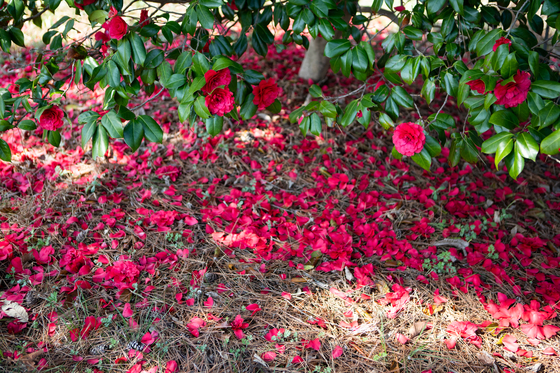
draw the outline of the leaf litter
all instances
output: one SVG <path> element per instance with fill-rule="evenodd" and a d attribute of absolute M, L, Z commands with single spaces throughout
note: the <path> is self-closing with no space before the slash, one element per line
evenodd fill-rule
<path fill-rule="evenodd" d="M 292 107 L 305 100 L 307 82 L 297 80 L 294 62 L 304 57 L 301 48 L 293 47 L 279 53 L 272 49 L 266 61 L 248 58 L 242 63 L 273 76 L 283 74 L 283 110 L 279 115 L 236 123 L 215 138 L 206 137 L 198 127 L 179 124 L 173 101 L 150 102 L 144 108 L 162 124 L 166 133 L 164 144 L 145 144 L 134 155 L 121 140 L 113 142 L 105 160 L 93 163 L 78 145 L 80 129 L 76 124 L 65 133 L 62 153 L 43 142 L 39 133 L 6 132 L 2 136 L 12 147 L 15 162 L 0 166 L 0 268 L 4 274 L 0 288 L 2 369 L 67 367 L 100 372 L 149 370 L 156 366 L 172 371 L 357 371 L 512 372 L 520 369 L 558 371 L 558 341 L 560 212 L 559 164 L 543 156 L 516 181 L 510 180 L 504 170 L 495 171 L 485 164 L 447 167 L 448 148 L 434 160 L 432 174 L 390 157 L 391 134 L 376 127 L 326 130 L 321 137 L 303 137 L 286 119 Z M 357 84 L 353 79 L 330 75 L 322 90 L 332 96 L 346 93 Z M 82 107 L 98 107 L 97 97 L 83 97 L 74 89 L 68 91 Z M 7 72 L 1 77 L 3 85 L 14 84 L 15 74 Z M 418 108 L 424 117 L 433 112 L 434 105 Z M 25 52 L 9 63 L 33 57 Z M 80 113 L 67 107 L 71 119 Z M 417 120 L 417 113 L 406 113 L 410 120 Z"/>

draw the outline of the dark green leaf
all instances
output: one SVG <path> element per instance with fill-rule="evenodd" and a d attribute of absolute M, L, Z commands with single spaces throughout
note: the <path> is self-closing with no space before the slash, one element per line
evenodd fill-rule
<path fill-rule="evenodd" d="M 343 127 L 347 127 L 349 125 L 354 121 L 358 111 L 358 100 L 353 100 L 348 104 L 340 121 L 340 125 Z"/>
<path fill-rule="evenodd" d="M 335 40 L 331 41 L 326 44 L 324 53 L 326 57 L 332 58 L 340 55 L 344 53 L 350 49 L 351 45 L 350 41 L 346 40 Z"/>
<path fill-rule="evenodd" d="M 17 45 L 23 47 L 25 47 L 24 39 L 24 35 L 22 31 L 20 29 L 13 27 L 11 27 L 8 31 L 10 35 L 12 41 Z"/>
<path fill-rule="evenodd" d="M 0 138 L 0 159 L 6 162 L 11 162 L 11 150 L 7 142 Z"/>
<path fill-rule="evenodd" d="M 517 147 L 520 154 L 525 158 L 535 161 L 539 151 L 539 147 L 537 143 L 532 136 L 528 133 L 520 133 L 517 137 L 516 147 Z"/>
<path fill-rule="evenodd" d="M 502 132 L 493 136 L 487 140 L 482 144 L 481 150 L 482 152 L 487 154 L 491 154 L 496 152 L 500 143 L 504 142 L 505 143 L 509 141 L 513 136 L 511 133 L 507 132 Z"/>
<path fill-rule="evenodd" d="M 95 159 L 99 157 L 103 157 L 108 149 L 108 137 L 105 128 L 102 126 L 98 126 L 95 132 L 92 142 L 92 158 Z"/>
<path fill-rule="evenodd" d="M 59 131 L 49 131 L 51 130 L 47 131 L 47 139 L 50 144 L 56 147 L 57 147 L 60 145 L 61 139 L 61 135 Z"/>
<path fill-rule="evenodd" d="M 213 116 L 208 118 L 205 121 L 207 132 L 209 134 L 213 137 L 217 136 L 222 130 L 223 124 L 223 117 L 216 115 Z"/>
<path fill-rule="evenodd" d="M 144 134 L 147 140 L 153 142 L 162 143 L 163 137 L 163 131 L 157 122 L 148 115 L 142 115 L 137 118 L 142 122 L 144 130 Z"/>
<path fill-rule="evenodd" d="M 108 132 L 109 136 L 112 138 L 123 138 L 123 126 L 121 120 L 118 116 L 114 111 L 110 111 L 101 118 L 101 123 L 105 128 Z"/>
<path fill-rule="evenodd" d="M 408 37 L 413 40 L 421 40 L 423 36 L 423 34 L 422 30 L 419 29 L 412 26 L 408 26 L 403 29 L 404 34 Z"/>
<path fill-rule="evenodd" d="M 513 147 L 514 141 L 512 137 L 507 137 L 501 140 L 497 145 L 495 157 L 495 164 L 497 170 L 499 165 L 499 164 L 503 158 L 510 154 L 513 149 Z"/>
<path fill-rule="evenodd" d="M 424 147 L 427 151 L 431 157 L 436 157 L 440 155 L 441 153 L 441 146 L 438 141 L 434 139 L 434 138 L 427 134 L 425 134 L 426 138 L 426 141 Z"/>
<path fill-rule="evenodd" d="M 434 99 L 435 95 L 436 86 L 434 81 L 433 78 L 431 78 L 426 80 L 422 88 L 421 92 L 422 96 L 427 100 L 428 106 L 432 101 Z"/>
<path fill-rule="evenodd" d="M 493 29 L 495 30 L 490 31 L 484 36 L 480 40 L 476 45 L 476 52 L 478 56 L 484 56 L 491 52 L 496 41 L 500 36 L 501 30 L 497 29 Z"/>
<path fill-rule="evenodd" d="M 85 148 L 88 141 L 91 139 L 95 132 L 98 126 L 97 125 L 96 119 L 92 119 L 94 120 L 90 120 L 85 123 L 82 129 L 82 138 L 81 140 L 82 144 L 82 148 Z"/>
<path fill-rule="evenodd" d="M 145 58 L 144 65 L 147 68 L 157 68 L 164 60 L 164 53 L 162 50 L 158 49 L 154 49 L 149 51 Z"/>
<path fill-rule="evenodd" d="M 512 112 L 508 110 L 502 110 L 492 114 L 489 120 L 490 123 L 496 125 L 507 128 L 511 130 L 516 128 L 519 124 L 519 120 L 517 116 Z"/>
<path fill-rule="evenodd" d="M 312 113 L 309 118 L 310 118 L 310 126 L 309 130 L 313 135 L 318 136 L 321 134 L 322 124 L 321 126 L 321 121 L 319 117 L 316 113 Z"/>
<path fill-rule="evenodd" d="M 336 108 L 331 102 L 327 101 L 321 101 L 320 105 L 319 106 L 319 111 L 326 117 L 332 118 L 336 118 L 337 114 Z"/>
<path fill-rule="evenodd" d="M 544 98 L 553 99 L 560 97 L 560 83 L 551 81 L 539 80 L 531 84 L 531 91 L 536 93 Z"/>
<path fill-rule="evenodd" d="M 216 71 L 222 70 L 222 69 L 226 68 L 231 67 L 232 71 L 239 74 L 243 73 L 243 69 L 241 65 L 238 63 L 233 61 L 227 57 L 223 56 L 219 56 L 215 62 L 214 63 L 212 69 Z"/>
<path fill-rule="evenodd" d="M 464 0 L 450 0 L 450 3 L 453 9 L 453 10 L 461 15 L 463 15 L 463 6 Z"/>
<path fill-rule="evenodd" d="M 552 155 L 558 154 L 560 151 L 560 129 L 554 132 L 545 138 L 541 143 L 541 152 L 545 154 Z"/>
<path fill-rule="evenodd" d="M 127 125 L 124 127 L 124 131 L 123 133 L 125 142 L 134 152 L 140 147 L 142 140 L 144 136 L 144 127 L 139 119 L 134 119 L 129 121 Z"/>
<path fill-rule="evenodd" d="M 309 88 L 309 92 L 311 96 L 317 98 L 322 97 L 322 91 L 320 87 L 314 84 Z"/>
<path fill-rule="evenodd" d="M 395 101 L 397 104 L 403 107 L 408 108 L 412 108 L 414 104 L 412 98 L 409 93 L 404 90 L 404 88 L 397 86 L 398 87 L 394 87 L 392 91 L 391 96 Z"/>
<path fill-rule="evenodd" d="M 508 55 L 505 60 L 500 70 L 501 74 L 504 79 L 507 79 L 514 75 L 518 70 L 518 64 L 517 59 L 515 51 L 514 53 Z"/>
<path fill-rule="evenodd" d="M 277 99 L 275 99 L 273 103 L 267 107 L 265 108 L 275 114 L 276 114 L 280 112 L 282 108 L 281 102 Z"/>
<path fill-rule="evenodd" d="M 243 75 L 244 80 L 248 83 L 252 85 L 257 85 L 261 82 L 260 81 L 264 80 L 264 75 L 261 73 L 254 70 L 246 70 L 244 74 Z"/>
<path fill-rule="evenodd" d="M 35 123 L 31 120 L 24 120 L 20 122 L 18 126 L 20 129 L 28 131 L 32 131 L 36 129 L 37 127 Z"/>
<path fill-rule="evenodd" d="M 511 177 L 516 180 L 518 176 L 522 171 L 525 165 L 525 161 L 521 153 L 517 142 L 515 145 L 513 154 L 511 154 L 505 159 L 507 168 L 508 168 L 508 172 Z"/>
<path fill-rule="evenodd" d="M 560 107 L 552 102 L 548 102 L 544 108 L 538 113 L 538 117 L 540 124 L 540 129 L 547 127 L 556 122 L 560 116 Z"/>
<path fill-rule="evenodd" d="M 210 8 L 217 8 L 225 4 L 223 2 L 222 0 L 200 0 L 199 3 L 204 6 Z"/>
<path fill-rule="evenodd" d="M 213 29 L 214 21 L 214 17 L 210 10 L 207 7 L 200 5 L 196 7 L 196 12 L 198 19 L 204 29 Z"/>
<path fill-rule="evenodd" d="M 131 37 L 131 42 L 133 58 L 135 63 L 142 66 L 144 65 L 146 58 L 146 49 L 144 43 L 139 35 L 135 33 L 133 33 Z"/>
<path fill-rule="evenodd" d="M 243 104 L 240 109 L 240 114 L 243 120 L 248 120 L 251 118 L 255 115 L 258 108 L 253 102 L 255 96 L 251 93 L 245 100 Z"/>
<path fill-rule="evenodd" d="M 431 170 L 430 169 L 431 163 L 432 158 L 426 149 L 424 148 L 420 153 L 414 154 L 411 158 L 414 162 L 427 171 Z"/>
<path fill-rule="evenodd" d="M 205 119 L 210 118 L 211 114 L 206 106 L 205 99 L 203 96 L 199 96 L 196 100 L 194 104 L 194 109 L 196 113 L 196 114 L 200 116 L 200 118 Z"/>

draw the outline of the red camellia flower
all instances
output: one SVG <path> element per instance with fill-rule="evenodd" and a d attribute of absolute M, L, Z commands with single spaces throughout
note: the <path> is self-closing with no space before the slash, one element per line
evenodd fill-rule
<path fill-rule="evenodd" d="M 96 2 L 96 0 L 84 0 L 80 3 L 76 1 L 74 3 L 77 8 L 83 10 L 84 10 L 84 7 L 92 4 Z"/>
<path fill-rule="evenodd" d="M 509 45 L 508 46 L 512 44 L 512 41 L 504 37 L 500 37 L 502 38 L 497 39 L 493 47 L 493 51 L 496 51 L 499 46 L 505 44 Z M 509 51 L 509 46 L 508 49 Z"/>
<path fill-rule="evenodd" d="M 109 36 L 108 37 L 107 32 L 102 32 L 100 31 L 95 34 L 95 39 L 99 41 L 99 40 L 103 42 L 103 43 L 107 42 L 111 40 Z"/>
<path fill-rule="evenodd" d="M 118 13 L 117 9 L 113 6 L 111 6 L 108 14 L 108 18 L 110 19 L 116 16 Z"/>
<path fill-rule="evenodd" d="M 141 28 L 149 23 L 148 15 L 148 11 L 147 9 L 143 9 L 141 12 L 139 24 Z"/>
<path fill-rule="evenodd" d="M 118 40 L 122 39 L 126 34 L 128 30 L 128 26 L 126 22 L 119 16 L 115 16 L 103 25 L 103 26 L 107 31 L 110 38 Z"/>
<path fill-rule="evenodd" d="M 505 108 L 509 108 L 517 106 L 526 100 L 531 85 L 529 72 L 518 71 L 514 77 L 514 81 L 506 84 L 502 85 L 502 81 L 497 84 L 495 88 L 494 93 L 497 99 L 496 103 L 499 105 L 504 105 Z"/>
<path fill-rule="evenodd" d="M 254 98 L 253 103 L 258 106 L 258 109 L 261 110 L 271 105 L 275 100 L 282 92 L 282 90 L 276 83 L 273 78 L 266 80 L 260 81 L 258 86 L 253 89 Z"/>
<path fill-rule="evenodd" d="M 484 94 L 485 92 L 485 84 L 481 79 L 477 79 L 477 80 L 470 81 L 465 84 L 469 85 L 472 90 L 477 92 L 480 94 Z"/>
<path fill-rule="evenodd" d="M 140 273 L 135 263 L 125 260 L 116 261 L 113 266 L 107 267 L 107 279 L 113 278 L 116 283 L 131 285 L 137 281 L 137 278 Z"/>
<path fill-rule="evenodd" d="M 393 137 L 393 142 L 398 152 L 403 155 L 410 156 L 421 152 L 424 146 L 426 138 L 422 127 L 414 123 L 401 123 L 395 130 Z"/>
<path fill-rule="evenodd" d="M 399 12 L 403 12 L 405 9 L 405 7 L 403 6 L 398 6 L 394 7 L 395 10 Z"/>
<path fill-rule="evenodd" d="M 44 111 L 41 115 L 38 123 L 39 127 L 46 130 L 54 131 L 63 126 L 63 122 L 64 112 L 56 105 Z"/>
<path fill-rule="evenodd" d="M 206 96 L 205 101 L 207 107 L 212 114 L 217 114 L 218 116 L 222 116 L 234 109 L 234 97 L 232 92 L 227 89 L 220 88 L 216 88 L 210 95 Z"/>
<path fill-rule="evenodd" d="M 232 322 L 231 321 L 231 326 L 234 332 L 234 333 L 238 339 L 243 339 L 244 337 L 243 329 L 248 328 L 249 324 L 244 322 L 244 319 L 239 315 L 238 314 Z"/>
<path fill-rule="evenodd" d="M 213 90 L 221 86 L 228 86 L 231 81 L 231 75 L 229 69 L 226 68 L 218 71 L 210 70 L 205 73 L 205 79 L 206 83 L 202 89 L 202 92 L 206 94 L 210 94 Z"/>

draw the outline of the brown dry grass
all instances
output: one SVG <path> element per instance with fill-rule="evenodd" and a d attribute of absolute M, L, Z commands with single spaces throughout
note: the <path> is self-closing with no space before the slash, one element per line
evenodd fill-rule
<path fill-rule="evenodd" d="M 176 226 L 172 232 L 161 233 L 150 231 L 144 248 L 139 251 L 129 250 L 137 238 L 129 234 L 120 242 L 117 250 L 106 249 L 99 253 L 114 258 L 121 254 L 129 254 L 134 259 L 151 255 L 164 249 L 175 251 L 178 247 L 196 248 L 197 255 L 181 260 L 179 266 L 171 271 L 164 266 L 159 268 L 152 284 L 156 288 L 147 298 L 150 306 L 142 312 L 138 320 L 140 328 L 136 333 L 130 331 L 125 320 L 117 313 L 99 307 L 101 299 L 112 300 L 115 292 L 101 290 L 77 291 L 63 308 L 51 301 L 54 293 L 60 302 L 58 278 L 48 278 L 35 289 L 36 299 L 26 304 L 39 316 L 33 326 L 22 335 L 3 337 L 0 341 L 0 350 L 7 350 L 40 340 L 48 341 L 52 346 L 44 356 L 50 364 L 49 372 L 66 371 L 85 371 L 87 364 L 72 362 L 72 355 L 96 358 L 88 353 L 92 347 L 102 344 L 106 346 L 101 367 L 107 372 L 125 371 L 125 365 L 114 366 L 115 359 L 126 354 L 126 343 L 138 340 L 146 331 L 156 329 L 160 334 L 161 340 L 147 357 L 149 366 L 175 359 L 179 364 L 181 372 L 257 372 L 276 371 L 335 372 L 420 372 L 429 368 L 439 372 L 496 372 L 498 368 L 543 365 L 548 373 L 560 371 L 558 358 L 540 356 L 535 362 L 506 353 L 490 330 L 482 330 L 483 345 L 481 350 L 460 340 L 455 350 L 448 350 L 442 342 L 447 335 L 445 330 L 450 321 L 469 321 L 477 323 L 490 319 L 473 292 L 453 298 L 445 281 L 427 287 L 415 281 L 419 271 L 395 272 L 385 261 L 367 259 L 377 267 L 374 287 L 359 290 L 372 298 L 350 305 L 327 290 L 332 286 L 342 291 L 351 291 L 355 287 L 345 279 L 344 272 L 325 273 L 297 270 L 283 262 L 267 263 L 267 273 L 259 272 L 259 264 L 246 264 L 255 257 L 247 251 L 238 251 L 236 259 L 225 256 L 205 232 L 203 223 L 195 227 L 196 245 L 168 239 L 167 233 L 181 233 L 182 227 Z M 51 208 L 64 216 L 84 217 L 92 208 L 96 210 L 89 227 L 95 226 L 114 205 L 96 205 L 97 197 L 105 188 L 99 185 L 95 193 L 87 193 L 83 186 L 74 185 L 64 190 L 56 190 L 53 185 L 47 185 L 44 194 L 17 199 L 10 207 L 18 213 L 3 213 L 11 224 L 26 226 L 33 224 L 38 200 L 42 211 Z M 386 319 L 385 308 L 376 302 L 388 291 L 387 276 L 396 275 L 404 279 L 404 285 L 414 287 L 411 301 L 397 319 Z M 262 338 L 269 327 L 285 328 L 293 334 L 283 342 L 287 351 L 273 362 L 285 366 L 296 355 L 301 355 L 305 362 L 301 365 L 276 368 L 265 365 L 255 357 L 267 351 L 274 351 L 274 345 Z M 177 304 L 171 277 L 188 284 L 193 270 L 208 268 L 209 273 L 201 288 L 191 293 L 197 300 L 194 307 Z M 186 185 L 203 175 L 210 176 L 219 172 L 241 172 L 237 167 L 244 163 L 234 158 L 232 163 L 221 161 L 211 168 L 184 165 L 182 175 L 175 185 Z M 105 317 L 116 314 L 120 316 L 95 332 L 90 339 L 72 343 L 67 334 L 89 315 Z M 394 217 L 396 229 L 406 229 L 407 222 L 421 218 L 423 206 L 410 201 L 386 213 Z M 194 338 L 187 330 L 186 325 L 193 316 L 204 317 L 209 311 L 201 305 L 208 296 L 214 297 L 215 305 L 211 312 L 222 320 L 209 322 L 199 338 Z M 231 320 L 240 313 L 251 326 L 244 332 L 250 339 L 239 341 L 222 322 Z M 426 302 L 431 302 L 436 285 L 449 300 L 440 312 L 430 317 L 424 311 Z M 420 322 L 433 323 L 433 328 L 425 330 L 404 346 L 395 340 L 395 334 L 400 333 L 412 337 L 411 327 Z M 136 208 L 142 206 L 123 188 L 127 196 L 120 206 L 132 220 L 137 218 Z M 200 204 L 186 193 L 184 203 L 180 210 L 199 218 Z M 48 338 L 46 314 L 54 310 L 59 313 L 57 333 Z M 321 351 L 301 350 L 301 339 L 321 338 Z M 511 290 L 495 283 L 485 270 L 474 268 L 488 284 L 511 296 Z M 114 176 L 120 174 L 119 165 L 99 164 L 91 168 L 96 173 L 108 168 Z M 363 329 L 358 333 L 339 326 L 340 321 L 357 321 Z M 81 195 L 88 200 L 83 208 L 68 207 L 68 202 Z M 299 169 L 303 183 L 292 187 L 297 189 L 305 187 L 312 167 Z M 25 371 L 26 367 L 16 362 L 4 365 L 4 371 Z M 537 348 L 523 347 L 536 353 L 549 345 L 557 349 L 556 339 L 542 343 Z M 257 302 L 263 310 L 252 316 L 243 306 Z M 493 364 L 485 365 L 481 352 L 499 353 L 503 357 L 491 357 Z M 344 347 L 344 355 L 334 361 L 330 352 L 337 345 Z M 66 242 L 62 236 L 54 235 L 49 243 L 59 249 Z M 151 177 L 144 185 L 162 188 L 162 181 Z M 225 284 L 232 293 L 217 294 L 216 288 L 219 283 Z M 141 294 L 131 294 L 123 300 L 135 303 L 142 299 Z M 418 174 L 418 187 L 427 182 L 417 169 L 411 169 L 412 174 Z M 166 305 L 173 305 L 167 312 L 159 313 L 149 310 Z M 325 329 L 307 322 L 318 318 L 325 321 Z M 289 152 L 276 154 L 287 162 L 295 155 Z M 540 236 L 545 237 L 555 234 L 543 226 Z M 35 230 L 37 237 L 48 225 L 48 220 Z M 282 291 L 295 294 L 290 301 L 281 297 Z M 534 170 L 528 179 L 540 182 L 541 178 Z M 507 330 L 521 341 L 525 337 L 518 331 Z M 351 309 L 355 316 L 350 320 L 342 314 Z M 309 286 L 312 296 L 301 292 L 302 286 Z M 226 192 L 228 188 L 221 185 L 216 195 Z M 101 233 L 108 241 L 110 230 Z M 288 186 L 279 181 L 274 184 L 283 188 Z M 481 177 L 476 170 L 469 178 Z M 287 274 L 287 280 L 280 279 L 279 274 Z M 267 295 L 260 293 L 265 289 L 271 289 Z M 531 189 L 532 181 L 523 187 Z M 525 289 L 531 289 L 530 284 L 524 283 Z M 253 157 L 262 156 L 255 150 Z M 161 206 L 171 210 L 175 206 Z M 246 275 L 237 274 L 245 269 Z"/>

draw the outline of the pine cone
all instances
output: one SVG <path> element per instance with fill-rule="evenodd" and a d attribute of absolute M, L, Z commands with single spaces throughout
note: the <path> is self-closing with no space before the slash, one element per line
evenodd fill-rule
<path fill-rule="evenodd" d="M 131 341 L 127 344 L 126 349 L 127 351 L 133 349 L 139 351 L 143 351 L 146 346 L 146 345 L 140 342 L 136 341 Z"/>
<path fill-rule="evenodd" d="M 92 346 L 89 351 L 89 354 L 92 355 L 103 355 L 107 348 L 108 347 L 104 344 L 97 344 L 99 345 Z"/>

